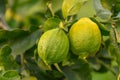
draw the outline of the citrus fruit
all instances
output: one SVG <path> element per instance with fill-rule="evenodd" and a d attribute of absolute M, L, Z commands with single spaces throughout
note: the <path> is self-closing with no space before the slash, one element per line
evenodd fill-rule
<path fill-rule="evenodd" d="M 59 28 L 55 28 L 57 29 L 52 29 L 45 32 L 41 37 L 38 43 L 38 53 L 41 59 L 47 64 L 51 64 L 58 63 L 64 60 L 67 56 L 69 48 L 69 41 L 67 36 L 63 30 Z"/>
<path fill-rule="evenodd" d="M 99 50 L 101 42 L 101 33 L 96 23 L 95 23 L 88 18 L 82 18 L 79 20 L 71 26 L 69 33 L 70 44 L 71 50 L 73 53 L 82 57 L 87 57 L 88 55 L 92 55 L 94 54 Z"/>

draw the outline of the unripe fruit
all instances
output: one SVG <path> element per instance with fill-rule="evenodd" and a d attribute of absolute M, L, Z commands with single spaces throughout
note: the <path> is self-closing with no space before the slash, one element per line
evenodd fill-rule
<path fill-rule="evenodd" d="M 59 28 L 57 28 L 55 29 L 49 30 L 44 33 L 41 37 L 38 43 L 38 52 L 41 59 L 47 64 L 51 64 L 58 63 L 64 60 L 67 56 L 69 48 L 69 41 L 67 36 L 63 30 Z"/>
<path fill-rule="evenodd" d="M 70 29 L 69 34 L 70 42 L 70 46 L 73 53 L 82 57 L 87 57 L 89 55 L 93 55 L 99 50 L 101 42 L 101 33 L 97 25 L 95 24 L 97 23 L 95 23 L 88 18 L 81 18 L 80 20 L 73 24 L 71 28 Z"/>

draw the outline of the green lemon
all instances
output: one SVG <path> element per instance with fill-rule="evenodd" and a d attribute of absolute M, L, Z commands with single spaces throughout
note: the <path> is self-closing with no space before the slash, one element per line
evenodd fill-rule
<path fill-rule="evenodd" d="M 70 45 L 71 49 L 73 53 L 80 56 L 81 57 L 87 57 L 89 55 L 93 55 L 99 50 L 101 43 L 101 33 L 96 23 L 95 23 L 88 18 L 82 18 L 79 20 L 71 26 L 69 33 Z"/>
<path fill-rule="evenodd" d="M 39 41 L 38 44 L 38 53 L 40 57 L 44 62 L 44 63 L 49 65 L 51 64 L 58 63 L 64 60 L 65 59 L 66 59 L 69 49 L 69 40 L 66 34 L 63 30 L 59 28 L 54 28 L 56 29 L 52 29 L 47 31 L 41 36 Z"/>

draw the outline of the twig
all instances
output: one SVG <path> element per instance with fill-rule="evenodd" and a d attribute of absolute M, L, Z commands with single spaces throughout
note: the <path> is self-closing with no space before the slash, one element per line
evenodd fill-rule
<path fill-rule="evenodd" d="M 21 63 L 22 69 L 23 71 L 25 67 L 24 66 L 24 54 L 19 55 L 21 56 Z"/>
<path fill-rule="evenodd" d="M 4 23 L 2 18 L 0 18 L 0 27 L 5 30 L 8 30 L 8 28 L 6 24 Z"/>
<path fill-rule="evenodd" d="M 54 13 L 52 8 L 52 4 L 49 2 L 48 1 L 47 5 L 52 15 L 53 17 L 54 15 Z"/>
<path fill-rule="evenodd" d="M 58 71 L 62 73 L 62 71 L 57 63 L 54 64 L 54 65 Z"/>

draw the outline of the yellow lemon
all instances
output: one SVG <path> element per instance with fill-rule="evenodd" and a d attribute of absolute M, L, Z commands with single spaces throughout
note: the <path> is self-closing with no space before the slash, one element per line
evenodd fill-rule
<path fill-rule="evenodd" d="M 88 55 L 92 55 L 96 53 L 99 49 L 101 44 L 101 33 L 96 23 L 95 23 L 88 18 L 82 18 L 79 20 L 71 26 L 69 33 L 70 45 L 71 49 L 73 53 L 78 55 L 82 57 L 87 57 Z"/>

